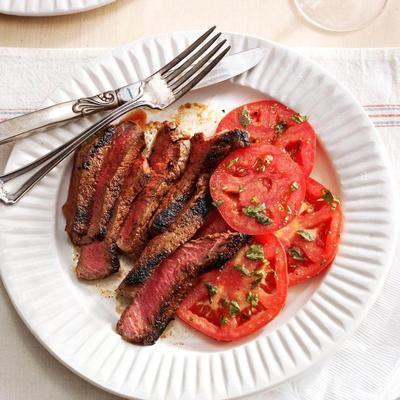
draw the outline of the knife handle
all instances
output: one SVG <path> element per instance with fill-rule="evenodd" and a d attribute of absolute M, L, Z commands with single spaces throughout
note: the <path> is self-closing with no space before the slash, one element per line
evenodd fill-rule
<path fill-rule="evenodd" d="M 79 117 L 85 116 L 102 111 L 110 110 L 119 106 L 119 100 L 116 91 L 107 91 L 97 95 L 54 105 L 46 108 L 4 121 L 0 125 L 0 145 L 28 136 L 39 131 L 63 124 L 69 121 Z"/>

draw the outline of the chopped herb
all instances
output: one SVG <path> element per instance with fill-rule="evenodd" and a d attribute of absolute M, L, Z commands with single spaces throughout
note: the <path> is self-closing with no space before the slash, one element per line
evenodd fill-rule
<path fill-rule="evenodd" d="M 275 128 L 275 132 L 278 134 L 282 134 L 286 128 L 287 124 L 285 121 L 278 121 L 280 122 L 276 123 Z"/>
<path fill-rule="evenodd" d="M 249 110 L 247 108 L 243 108 L 245 109 L 242 109 L 239 115 L 239 121 L 241 125 L 245 127 L 249 125 L 251 123 L 251 119 Z"/>
<path fill-rule="evenodd" d="M 298 229 L 297 234 L 305 240 L 311 242 L 312 240 L 313 242 L 315 238 L 309 231 L 305 230 L 299 230 Z"/>
<path fill-rule="evenodd" d="M 266 210 L 265 205 L 264 203 L 261 203 L 256 206 L 254 205 L 250 205 L 246 207 L 242 208 L 242 211 L 245 215 L 256 219 L 258 223 L 262 224 L 263 225 L 268 225 L 272 223 L 272 219 L 268 217 L 264 214 L 261 212 Z"/>
<path fill-rule="evenodd" d="M 299 189 L 299 186 L 298 182 L 294 181 L 290 186 L 290 190 L 293 192 Z"/>
<path fill-rule="evenodd" d="M 266 168 L 264 164 L 261 165 L 256 169 L 262 172 L 265 172 Z"/>
<path fill-rule="evenodd" d="M 257 197 L 255 196 L 253 196 L 250 201 L 252 203 L 259 203 L 259 201 Z"/>
<path fill-rule="evenodd" d="M 327 260 L 323 258 L 323 259 L 320 260 L 320 265 L 322 265 L 326 264 Z"/>
<path fill-rule="evenodd" d="M 225 306 L 229 304 L 228 300 L 226 298 L 222 298 L 224 299 L 221 299 L 221 302 L 223 306 Z"/>
<path fill-rule="evenodd" d="M 288 205 L 286 205 L 286 210 L 288 214 L 291 214 L 292 212 L 292 210 L 290 206 Z"/>
<path fill-rule="evenodd" d="M 239 188 L 238 192 L 241 193 L 245 191 L 245 189 L 244 185 L 240 184 L 239 187 Z"/>
<path fill-rule="evenodd" d="M 297 114 L 296 114 L 292 116 L 291 119 L 292 120 L 297 123 L 299 124 L 308 120 L 308 116 Z"/>
<path fill-rule="evenodd" d="M 239 158 L 240 157 L 237 157 L 229 161 L 229 163 L 227 165 L 226 169 L 228 169 L 232 168 L 232 166 L 238 162 Z"/>
<path fill-rule="evenodd" d="M 330 204 L 332 204 L 335 200 L 334 196 L 333 195 L 329 190 L 325 190 L 324 194 L 322 196 L 323 200 Z"/>
<path fill-rule="evenodd" d="M 304 261 L 304 256 L 301 250 L 297 247 L 292 247 L 288 249 L 288 252 L 293 259 L 302 261 L 303 259 Z"/>
<path fill-rule="evenodd" d="M 217 208 L 221 205 L 223 204 L 223 200 L 216 200 L 212 202 L 212 205 Z"/>
<path fill-rule="evenodd" d="M 208 295 L 210 304 L 212 304 L 212 299 L 217 293 L 217 287 L 212 284 L 209 282 L 205 282 L 204 284 L 208 292 Z"/>
<path fill-rule="evenodd" d="M 264 255 L 263 246 L 259 244 L 252 244 L 249 249 L 246 253 L 245 255 L 248 259 L 253 260 L 264 260 Z"/>
<path fill-rule="evenodd" d="M 260 212 L 265 211 L 266 208 L 264 203 L 261 203 L 256 206 L 254 205 L 250 205 L 246 207 L 243 208 L 242 211 L 245 215 L 252 217 L 255 217 L 256 214 Z"/>
<path fill-rule="evenodd" d="M 248 292 L 246 299 L 247 301 L 250 305 L 252 307 L 256 306 L 258 303 L 258 299 L 259 301 L 258 295 L 250 291 L 251 292 Z"/>
<path fill-rule="evenodd" d="M 272 219 L 267 216 L 264 214 L 258 213 L 255 217 L 258 223 L 262 224 L 263 225 L 270 225 L 272 223 Z"/>
<path fill-rule="evenodd" d="M 272 160 L 273 162 L 273 157 L 272 155 L 268 155 L 265 157 L 265 161 L 267 164 L 271 164 Z"/>
<path fill-rule="evenodd" d="M 264 278 L 264 272 L 262 271 L 254 271 L 253 274 L 256 278 L 251 284 L 252 288 L 254 288 L 258 286 L 262 281 Z"/>
<path fill-rule="evenodd" d="M 251 276 L 251 273 L 245 266 L 241 265 L 236 265 L 236 263 L 233 267 L 234 269 L 238 271 L 245 276 Z"/>
<path fill-rule="evenodd" d="M 231 300 L 233 301 L 230 301 L 229 310 L 230 315 L 233 317 L 235 317 L 240 310 L 240 308 L 239 304 L 235 301 Z"/>
<path fill-rule="evenodd" d="M 228 318 L 224 315 L 223 315 L 220 320 L 220 324 L 222 325 L 226 325 L 228 322 Z"/>

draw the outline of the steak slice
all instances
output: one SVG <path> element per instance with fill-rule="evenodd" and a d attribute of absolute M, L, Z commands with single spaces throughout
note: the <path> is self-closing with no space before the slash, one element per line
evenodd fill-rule
<path fill-rule="evenodd" d="M 80 232 L 83 231 L 89 222 L 90 216 L 90 211 L 96 186 L 96 178 L 98 173 L 102 167 L 110 148 L 116 131 L 115 127 L 108 127 L 106 130 L 102 131 L 94 139 L 94 141 L 83 144 L 76 154 L 75 159 L 74 167 L 72 171 L 68 199 L 63 208 L 64 214 L 67 220 L 66 228 L 71 240 L 75 244 L 79 244 L 80 238 Z"/>
<path fill-rule="evenodd" d="M 80 227 L 79 234 L 79 244 L 86 244 L 92 242 L 95 235 L 99 233 L 99 222 L 104 214 L 101 213 L 109 211 L 112 207 L 116 199 L 115 193 L 107 192 L 107 189 L 112 185 L 119 190 L 120 186 L 113 179 L 118 173 L 123 175 L 129 167 L 129 163 L 132 163 L 145 147 L 143 130 L 135 123 L 127 122 L 123 122 L 115 127 L 116 132 L 110 149 L 99 172 L 96 177 L 95 188 L 91 202 L 91 206 L 88 212 L 88 222 Z M 131 156 L 125 161 L 124 159 L 127 153 Z M 93 236 L 89 235 L 91 231 Z M 108 201 L 105 205 L 104 201 Z M 82 191 L 82 185 L 80 189 Z"/>
<path fill-rule="evenodd" d="M 145 148 L 145 143 L 144 134 L 139 125 L 134 124 L 130 124 L 125 129 L 127 136 L 126 140 L 122 144 L 121 149 L 113 148 L 116 153 L 112 155 L 113 159 L 109 161 L 108 170 L 105 174 L 105 179 L 110 178 L 109 182 L 105 182 L 105 186 L 96 192 L 96 197 L 99 197 L 98 205 L 94 205 L 92 216 L 88 232 L 88 236 L 92 239 L 101 239 L 105 237 L 107 229 L 107 225 L 111 218 L 113 209 L 116 201 L 120 194 L 124 185 L 125 181 L 129 175 L 136 174 L 136 171 L 132 171 L 132 167 Z M 117 154 L 118 151 L 126 154 Z M 117 163 L 120 161 L 119 166 Z"/>
<path fill-rule="evenodd" d="M 249 138 L 247 132 L 235 129 L 237 130 L 225 131 L 207 140 L 202 133 L 195 134 L 191 139 L 191 152 L 188 165 L 183 175 L 177 184 L 171 188 L 166 196 L 165 196 L 152 220 L 150 230 L 150 234 L 154 236 L 166 230 L 186 204 L 193 192 L 198 176 L 203 173 L 212 173 L 215 168 L 230 151 L 240 147 L 244 147 L 249 145 Z"/>
<path fill-rule="evenodd" d="M 225 221 L 220 214 L 216 208 L 210 212 L 207 217 L 204 223 L 201 227 L 196 233 L 194 237 L 196 239 L 208 235 L 216 233 L 221 233 L 230 231 L 234 231 Z"/>
<path fill-rule="evenodd" d="M 142 252 L 139 258 L 134 264 L 131 270 L 121 283 L 118 289 L 119 293 L 127 297 L 133 297 L 139 288 L 149 277 L 158 265 L 181 245 L 191 239 L 204 222 L 212 206 L 211 197 L 209 191 L 209 174 L 203 174 L 198 180 L 196 190 L 188 203 L 168 230 L 150 240 Z"/>
<path fill-rule="evenodd" d="M 137 344 L 148 345 L 154 344 L 164 330 L 199 275 L 209 269 L 221 266 L 233 256 L 248 240 L 249 236 L 237 233 L 221 233 L 207 236 L 188 242 L 179 248 L 159 265 L 155 272 L 140 290 L 130 306 L 126 308 L 117 324 L 117 331 L 126 340 Z"/>
<path fill-rule="evenodd" d="M 130 211 L 124 223 L 117 241 L 117 245 L 122 252 L 136 258 L 144 248 L 148 235 L 148 229 L 149 223 L 162 198 L 166 193 L 170 184 L 177 180 L 185 169 L 189 153 L 189 142 L 175 123 L 168 122 L 164 122 L 158 132 L 155 141 L 153 150 L 149 160 L 152 176 L 136 200 L 132 203 Z"/>
<path fill-rule="evenodd" d="M 146 159 L 141 155 L 132 165 L 128 176 L 124 183 L 124 186 L 118 198 L 112 211 L 111 219 L 106 227 L 106 237 L 101 241 L 96 241 L 80 247 L 80 251 L 78 263 L 76 270 L 77 276 L 82 279 L 91 280 L 102 279 L 118 271 L 120 266 L 117 251 L 116 241 L 121 228 L 126 216 L 129 212 L 131 204 L 140 192 L 150 177 L 150 170 Z"/>

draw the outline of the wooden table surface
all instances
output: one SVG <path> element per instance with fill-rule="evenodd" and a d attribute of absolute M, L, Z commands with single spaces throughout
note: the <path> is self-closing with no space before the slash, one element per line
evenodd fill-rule
<path fill-rule="evenodd" d="M 326 32 L 307 23 L 297 12 L 292 0 L 116 0 L 116 3 L 81 14 L 52 17 L 29 18 L 0 15 L 0 46 L 23 47 L 115 47 L 141 37 L 169 31 L 203 29 L 213 24 L 217 24 L 220 30 L 241 32 L 274 40 L 281 43 L 294 46 L 366 47 L 393 47 L 400 46 L 400 0 L 390 0 L 382 15 L 366 28 L 357 32 L 343 33 Z M 366 6 L 376 0 L 365 0 Z"/>

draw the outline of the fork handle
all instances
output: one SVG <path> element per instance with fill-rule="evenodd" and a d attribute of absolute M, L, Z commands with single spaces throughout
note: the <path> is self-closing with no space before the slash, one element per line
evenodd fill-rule
<path fill-rule="evenodd" d="M 31 163 L 26 166 L 7 174 L 0 176 L 0 201 L 9 205 L 17 202 L 49 172 L 75 150 L 84 142 L 100 130 L 104 128 L 118 118 L 122 116 L 131 110 L 140 107 L 148 105 L 142 98 L 142 90 L 140 90 L 136 99 L 126 103 L 107 115 L 103 118 L 74 138 L 37 160 Z M 12 191 L 7 190 L 7 183 L 19 178 L 29 172 L 40 168 L 18 187 Z"/>
<path fill-rule="evenodd" d="M 62 125 L 69 121 L 77 118 L 95 113 L 112 109 L 118 107 L 120 103 L 117 92 L 112 90 L 104 92 L 94 96 L 83 98 L 62 103 L 47 107 L 21 116 L 6 120 L 0 124 L 0 145 L 22 138 L 29 136 L 37 132 L 56 126 Z"/>

